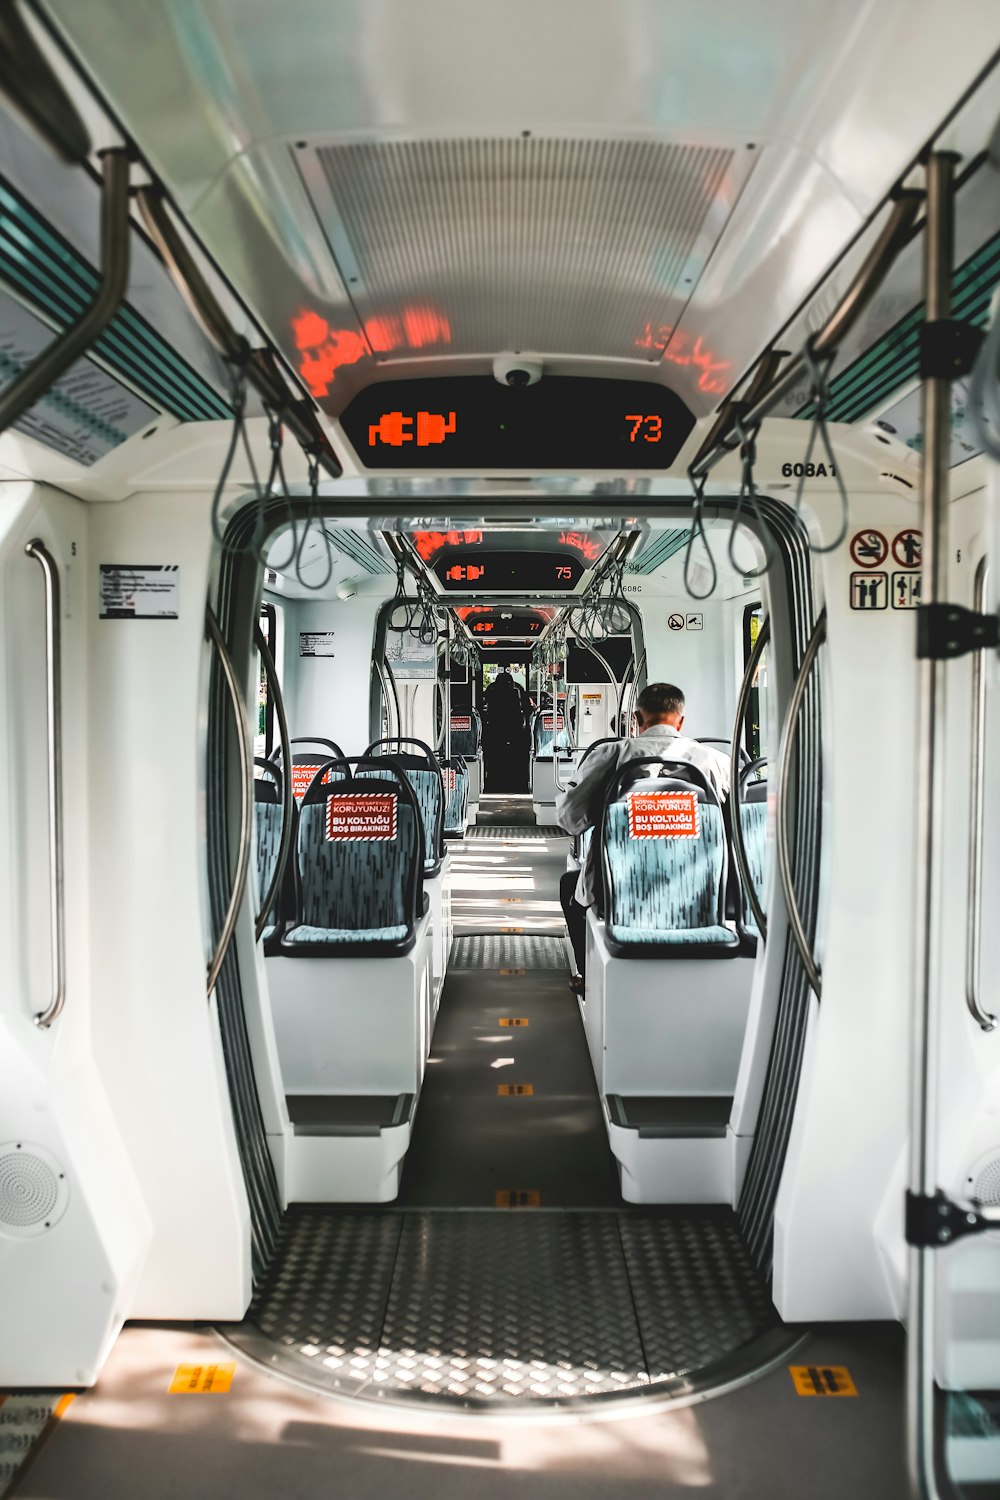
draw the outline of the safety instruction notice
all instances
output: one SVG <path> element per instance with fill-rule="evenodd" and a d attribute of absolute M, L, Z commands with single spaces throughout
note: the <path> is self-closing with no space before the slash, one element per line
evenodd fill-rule
<path fill-rule="evenodd" d="M 544 732 L 562 731 L 564 728 L 564 718 L 562 714 L 556 715 L 550 713 L 542 715 L 542 727 Z"/>
<path fill-rule="evenodd" d="M 632 838 L 697 838 L 699 834 L 699 807 L 697 794 L 678 792 L 658 792 L 642 794 L 633 794 L 628 801 L 629 833 Z"/>
<path fill-rule="evenodd" d="M 101 564 L 99 571 L 99 619 L 177 619 L 179 600 L 179 565 L 139 565 Z"/>
<path fill-rule="evenodd" d="M 397 795 L 393 793 L 361 793 L 357 794 L 334 794 L 327 799 L 326 837 L 328 841 L 389 841 L 395 839 L 397 828 Z"/>
<path fill-rule="evenodd" d="M 299 632 L 299 657 L 326 657 L 331 658 L 335 656 L 333 645 L 335 632 L 331 631 L 323 632 Z"/>
<path fill-rule="evenodd" d="M 471 715 L 452 715 L 451 720 L 451 728 L 452 732 L 470 732 L 472 727 Z"/>

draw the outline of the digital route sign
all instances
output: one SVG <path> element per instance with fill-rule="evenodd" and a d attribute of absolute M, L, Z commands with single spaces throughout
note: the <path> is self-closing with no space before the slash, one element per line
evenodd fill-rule
<path fill-rule="evenodd" d="M 434 573 L 445 592 L 567 592 L 573 590 L 584 573 L 586 565 L 576 556 L 564 553 L 528 552 L 471 549 L 463 554 L 445 553 L 433 566 Z"/>
<path fill-rule="evenodd" d="M 665 469 L 675 460 L 694 424 L 694 416 L 675 393 L 656 383 L 569 376 L 545 376 L 534 386 L 512 388 L 500 385 L 492 376 L 452 376 L 377 383 L 359 393 L 340 416 L 341 425 L 364 466 L 377 469 L 611 469 Z"/>

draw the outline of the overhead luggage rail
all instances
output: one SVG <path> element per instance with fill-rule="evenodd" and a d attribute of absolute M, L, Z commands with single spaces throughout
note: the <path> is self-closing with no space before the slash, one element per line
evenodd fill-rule
<path fill-rule="evenodd" d="M 136 195 L 142 218 L 184 300 L 209 339 L 227 362 L 242 373 L 269 410 L 284 423 L 307 455 L 311 456 L 330 478 L 341 478 L 343 470 L 320 421 L 313 400 L 307 396 L 293 397 L 270 347 L 253 349 L 245 337 L 235 331 L 170 214 L 163 191 L 157 184 L 140 188 Z"/>
<path fill-rule="evenodd" d="M 93 344 L 105 330 L 122 304 L 128 284 L 130 253 L 129 188 L 130 165 L 127 151 L 121 147 L 102 153 L 102 179 L 100 241 L 101 280 L 98 294 L 76 324 L 60 333 L 0 394 L 0 434 L 18 421 Z M 2 9 L 8 23 L 14 12 L 9 4 Z"/>
<path fill-rule="evenodd" d="M 819 332 L 810 339 L 808 349 L 798 352 L 779 374 L 783 352 L 770 349 L 760 359 L 744 399 L 727 398 L 716 422 L 693 459 L 688 472 L 693 482 L 705 479 L 717 463 L 737 450 L 742 444 L 737 428 L 745 433 L 757 428 L 781 403 L 809 371 L 809 362 L 832 357 L 878 290 L 901 249 L 907 242 L 925 197 L 921 190 L 899 189 L 886 224 L 842 300 Z"/>

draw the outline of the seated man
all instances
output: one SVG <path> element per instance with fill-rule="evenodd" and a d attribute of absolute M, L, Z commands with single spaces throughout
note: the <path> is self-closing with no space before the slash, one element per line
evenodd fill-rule
<path fill-rule="evenodd" d="M 656 755 L 689 762 L 705 774 L 722 802 L 729 791 L 730 762 L 720 751 L 683 736 L 685 698 L 679 687 L 664 683 L 649 684 L 639 695 L 636 706 L 636 717 L 640 732 L 636 737 L 597 747 L 587 758 L 579 775 L 556 800 L 556 820 L 571 835 L 592 827 L 600 816 L 604 798 L 614 772 L 627 761 Z M 560 885 L 560 897 L 578 969 L 571 981 L 571 989 L 580 994 L 584 986 L 586 935 L 586 910 L 595 900 L 594 878 L 597 840 L 592 840 L 578 876 L 571 871 L 563 875 Z"/>

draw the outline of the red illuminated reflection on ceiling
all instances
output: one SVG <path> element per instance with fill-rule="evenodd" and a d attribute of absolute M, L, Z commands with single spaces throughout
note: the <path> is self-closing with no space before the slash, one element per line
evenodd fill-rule
<path fill-rule="evenodd" d="M 426 307 L 406 308 L 398 315 L 371 318 L 360 328 L 333 328 L 317 311 L 302 309 L 292 319 L 292 330 L 299 357 L 299 372 L 313 397 L 326 396 L 338 370 L 373 355 L 386 354 L 403 348 L 408 352 L 451 342 L 451 328 L 447 318 Z"/>
<path fill-rule="evenodd" d="M 599 558 L 604 549 L 602 542 L 591 537 L 585 533 L 574 531 L 562 531 L 559 537 L 559 544 L 563 546 L 577 550 L 585 557 L 587 561 L 592 562 Z"/>
<path fill-rule="evenodd" d="M 496 607 L 484 605 L 467 605 L 456 608 L 455 613 L 464 622 L 468 622 L 471 617 L 477 617 L 485 615 L 491 619 L 495 619 L 497 614 Z M 554 608 L 543 606 L 537 606 L 530 610 L 530 619 L 539 619 L 545 624 L 554 618 L 556 612 Z M 528 616 L 524 614 L 512 615 L 511 618 L 528 621 Z"/>
<path fill-rule="evenodd" d="M 446 547 L 455 547 L 481 545 L 483 540 L 483 530 L 466 530 L 464 531 L 423 531 L 413 534 L 413 543 L 420 557 L 428 562 Z"/>
<path fill-rule="evenodd" d="M 657 329 L 647 322 L 643 335 L 635 341 L 638 349 L 660 352 L 666 361 L 681 367 L 694 367 L 698 369 L 698 388 L 706 394 L 723 394 L 728 387 L 728 378 L 731 371 L 731 362 L 718 359 L 705 345 L 700 335 L 694 338 L 685 330 L 675 331 L 670 325 L 662 325 Z"/>

